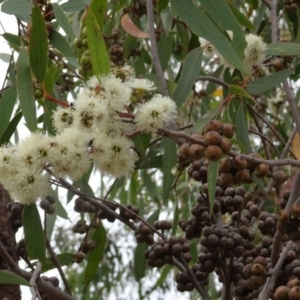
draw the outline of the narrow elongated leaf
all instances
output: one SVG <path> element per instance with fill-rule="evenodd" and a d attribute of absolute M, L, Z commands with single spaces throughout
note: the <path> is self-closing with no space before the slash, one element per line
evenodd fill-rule
<path fill-rule="evenodd" d="M 279 42 L 275 43 L 272 43 L 267 45 L 266 55 L 280 55 L 284 56 L 291 55 L 299 55 L 300 53 L 300 44 L 298 43 L 283 42 Z"/>
<path fill-rule="evenodd" d="M 7 128 L 9 124 L 10 119 L 13 112 L 14 106 L 16 102 L 17 96 L 17 92 L 16 85 L 13 85 L 10 87 L 5 91 L 0 99 L 0 121 L 1 119 L 0 126 L 0 141 L 3 134 Z"/>
<path fill-rule="evenodd" d="M 226 3 L 229 5 L 229 6 L 234 15 L 240 24 L 241 25 L 248 29 L 255 30 L 255 27 L 249 19 L 242 13 L 232 4 L 229 2 Z"/>
<path fill-rule="evenodd" d="M 233 66 L 238 69 L 245 74 L 250 74 L 249 70 L 238 55 L 229 40 L 225 36 L 208 17 L 195 6 L 192 2 L 184 0 L 171 0 L 174 8 L 179 16 L 189 27 L 196 35 L 204 38 L 213 44 L 219 53 Z"/>
<path fill-rule="evenodd" d="M 217 179 L 218 171 L 218 162 L 214 162 L 210 161 L 209 164 L 207 174 L 208 189 L 209 197 L 210 209 L 210 213 L 212 213 L 215 199 L 215 192 Z"/>
<path fill-rule="evenodd" d="M 61 5 L 62 10 L 65 12 L 69 12 L 71 13 L 80 11 L 86 8 L 87 2 L 86 4 L 84 0 L 69 0 Z"/>
<path fill-rule="evenodd" d="M 236 135 L 237 141 L 242 152 L 243 153 L 248 153 L 248 154 L 252 152 L 252 150 L 249 138 L 247 121 L 246 119 L 246 115 L 244 105 L 242 102 L 238 109 L 236 117 L 236 124 L 235 124 L 237 128 L 236 131 Z"/>
<path fill-rule="evenodd" d="M 22 41 L 24 45 L 28 45 L 28 42 L 22 38 L 16 35 L 9 33 L 5 33 L 1 36 L 15 49 L 19 49 L 20 46 L 21 48 L 21 41 Z"/>
<path fill-rule="evenodd" d="M 242 87 L 238 85 L 229 85 L 229 88 L 228 89 L 231 94 L 242 96 L 244 97 L 252 100 L 255 101 L 255 99 Z"/>
<path fill-rule="evenodd" d="M 102 224 L 100 222 L 99 226 L 94 232 L 92 239 L 96 244 L 95 248 L 89 253 L 87 262 L 87 266 L 85 272 L 85 278 L 84 280 L 85 286 L 85 290 L 93 278 L 98 268 L 98 266 L 103 256 L 106 244 L 106 231 Z"/>
<path fill-rule="evenodd" d="M 73 50 L 68 42 L 65 37 L 64 37 L 58 32 L 54 30 L 53 29 L 50 33 L 49 38 L 50 43 L 58 50 L 67 57 L 70 57 L 74 55 L 74 51 Z"/>
<path fill-rule="evenodd" d="M 9 143 L 10 140 L 12 136 L 16 130 L 17 126 L 19 123 L 23 115 L 21 112 L 18 112 L 13 118 L 10 122 L 9 124 L 3 133 L 1 137 L 0 144 L 0 146 L 4 144 Z"/>
<path fill-rule="evenodd" d="M 37 128 L 36 112 L 35 101 L 34 91 L 31 78 L 31 72 L 29 63 L 28 54 L 24 46 L 22 46 L 19 55 L 17 62 L 17 75 L 16 77 L 17 81 L 17 85 L 18 95 L 22 112 L 26 121 L 26 125 L 31 131 L 35 131 Z"/>
<path fill-rule="evenodd" d="M 27 251 L 29 259 L 37 259 L 43 264 L 46 258 L 46 251 L 45 240 L 41 221 L 39 213 L 36 204 L 24 205 L 23 216 L 23 223 L 25 236 L 26 246 Z"/>
<path fill-rule="evenodd" d="M 55 16 L 56 19 L 58 23 L 65 32 L 67 36 L 70 40 L 74 40 L 76 38 L 76 34 L 75 34 L 73 29 L 68 19 L 63 11 L 61 7 L 58 3 L 52 3 Z"/>
<path fill-rule="evenodd" d="M 176 200 L 174 214 L 172 228 L 171 236 L 176 235 L 177 230 L 179 221 L 179 214 L 180 212 L 178 204 L 178 198 L 176 198 Z"/>
<path fill-rule="evenodd" d="M 60 262 L 60 266 L 65 266 L 71 264 L 74 260 L 74 254 L 70 253 L 62 253 L 55 256 L 57 257 L 59 264 Z M 42 266 L 42 272 L 46 272 L 52 269 L 56 268 L 52 261 L 50 257 L 47 257 L 44 264 Z"/>
<path fill-rule="evenodd" d="M 8 0 L 10 1 L 5 1 L 1 6 L 1 10 L 2 12 L 7 14 L 14 15 L 19 19 L 23 21 L 28 22 L 30 21 L 30 16 L 33 5 L 32 1 L 16 0 Z"/>
<path fill-rule="evenodd" d="M 179 80 L 176 88 L 173 95 L 173 99 L 179 108 L 182 105 L 192 88 L 195 83 L 196 79 L 200 72 L 202 61 L 203 52 L 201 48 L 196 48 L 191 51 L 187 56 L 183 65 L 182 71 L 181 72 L 181 76 Z"/>
<path fill-rule="evenodd" d="M 233 34 L 232 45 L 239 57 L 243 59 L 244 50 L 247 44 L 245 38 L 245 36 L 236 19 L 225 0 L 214 1 L 208 0 L 200 0 L 200 2 L 206 11 L 223 32 L 226 30 L 232 31 Z"/>
<path fill-rule="evenodd" d="M 104 74 L 109 73 L 110 69 L 110 63 L 105 43 L 103 36 L 102 27 L 103 19 L 97 19 L 96 15 L 90 6 L 88 10 L 86 18 L 86 26 L 88 45 L 90 53 L 92 67 L 93 69 L 94 75 L 100 75 Z M 103 3 L 102 9 L 105 10 L 106 3 L 104 3 L 106 1 L 97 1 Z"/>
<path fill-rule="evenodd" d="M 15 274 L 8 271 L 0 270 L 0 285 L 3 284 L 8 284 L 19 285 L 30 286 L 30 284 L 28 281 L 21 277 Z"/>
<path fill-rule="evenodd" d="M 174 166 L 176 162 L 176 145 L 174 141 L 170 139 L 166 138 L 163 138 L 162 143 L 164 149 L 163 166 L 163 197 L 165 205 L 168 202 L 171 189 L 174 180 L 174 176 L 171 171 Z"/>
<path fill-rule="evenodd" d="M 39 82 L 42 82 L 46 73 L 47 68 L 48 56 L 48 43 L 46 31 L 45 21 L 41 13 L 40 8 L 36 6 L 32 10 L 32 24 L 30 32 L 29 49 L 29 56 L 30 64 L 32 71 Z"/>
<path fill-rule="evenodd" d="M 144 253 L 147 248 L 148 247 L 146 243 L 142 243 L 144 244 L 138 244 L 134 252 L 134 274 L 136 281 L 138 281 L 144 277 L 145 275 L 147 264 L 146 257 L 145 259 Z M 147 220 L 148 223 L 152 224 L 158 219 L 160 211 L 160 209 L 157 209 L 151 214 Z"/>
<path fill-rule="evenodd" d="M 248 85 L 247 84 L 246 89 L 250 94 L 254 95 L 258 95 L 267 91 L 276 86 L 293 74 L 293 72 L 289 70 L 284 70 L 261 78 L 259 78 L 252 82 Z"/>

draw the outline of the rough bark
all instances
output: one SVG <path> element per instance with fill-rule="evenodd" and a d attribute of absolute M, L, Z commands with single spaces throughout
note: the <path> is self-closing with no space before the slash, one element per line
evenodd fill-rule
<path fill-rule="evenodd" d="M 15 251 L 16 248 L 15 233 L 10 222 L 9 213 L 6 207 L 10 200 L 7 192 L 0 183 L 0 238 L 1 242 L 6 248 L 6 249 L 16 262 L 19 261 Z M 21 296 L 20 287 L 16 285 L 1 285 L 0 290 L 0 300 L 6 297 L 7 299 L 14 300 L 20 300 Z M 4 260 L 0 256 L 0 270 L 7 270 L 7 265 Z"/>

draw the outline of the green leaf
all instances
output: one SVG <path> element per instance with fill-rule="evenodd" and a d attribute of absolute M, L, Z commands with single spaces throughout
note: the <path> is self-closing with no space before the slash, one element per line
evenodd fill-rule
<path fill-rule="evenodd" d="M 1 139 L 3 134 L 7 128 L 16 102 L 17 96 L 17 92 L 16 85 L 12 85 L 3 93 L 1 98 L 0 99 L 0 121 L 1 119 L 0 126 L 0 141 Z"/>
<path fill-rule="evenodd" d="M 214 162 L 210 161 L 208 167 L 207 175 L 208 189 L 209 198 L 210 208 L 210 214 L 212 213 L 215 199 L 215 192 L 217 179 L 218 171 L 218 162 Z"/>
<path fill-rule="evenodd" d="M 173 6 L 179 16 L 196 35 L 204 38 L 213 44 L 219 53 L 233 66 L 238 69 L 242 72 L 248 75 L 250 72 L 246 65 L 242 61 L 234 49 L 231 43 L 225 36 L 208 17 L 195 6 L 192 2 L 184 0 L 172 0 Z"/>
<path fill-rule="evenodd" d="M 267 45 L 266 55 L 279 55 L 283 56 L 292 55 L 299 55 L 300 53 L 300 45 L 299 43 L 281 42 L 275 42 L 277 43 L 272 43 Z"/>
<path fill-rule="evenodd" d="M 221 105 L 219 102 L 215 107 L 208 111 L 196 121 L 194 128 L 194 131 L 197 132 L 201 132 L 202 130 L 209 121 L 215 118 L 215 116 L 219 114 L 221 110 L 220 109 Z"/>
<path fill-rule="evenodd" d="M 69 219 L 68 214 L 66 210 L 59 199 L 58 198 L 55 202 L 54 207 L 55 205 L 55 210 L 58 216 L 62 218 L 67 220 Z"/>
<path fill-rule="evenodd" d="M 74 52 L 70 45 L 64 36 L 63 36 L 58 32 L 54 30 L 52 30 L 49 35 L 49 40 L 53 47 L 54 47 L 61 52 L 64 56 L 68 57 L 72 57 L 74 54 Z"/>
<path fill-rule="evenodd" d="M 161 38 L 157 45 L 158 49 L 159 56 L 160 62 L 161 65 L 163 70 L 167 69 L 168 66 L 170 61 L 171 54 L 173 49 L 172 44 L 172 40 L 170 36 L 168 38 L 164 32 L 161 36 Z"/>
<path fill-rule="evenodd" d="M 170 193 L 175 176 L 173 175 L 171 171 L 174 166 L 176 163 L 177 158 L 176 149 L 176 144 L 173 140 L 166 138 L 163 137 L 162 141 L 162 145 L 164 149 L 163 168 L 162 170 L 163 174 L 163 194 L 164 204 L 168 203 Z"/>
<path fill-rule="evenodd" d="M 238 85 L 229 85 L 229 93 L 236 95 L 238 95 L 252 100 L 255 101 L 255 99 L 242 87 Z"/>
<path fill-rule="evenodd" d="M 36 6 L 32 10 L 32 25 L 30 30 L 29 49 L 29 56 L 30 64 L 32 71 L 39 82 L 42 82 L 46 73 L 47 68 L 48 56 L 48 48 L 47 33 L 44 19 L 41 13 L 40 8 Z"/>
<path fill-rule="evenodd" d="M 32 83 L 31 75 L 31 71 L 29 63 L 28 54 L 24 46 L 22 46 L 17 62 L 17 77 L 16 75 L 18 95 L 22 112 L 26 121 L 26 125 L 33 133 L 37 128 L 36 111 L 34 91 Z"/>
<path fill-rule="evenodd" d="M 23 216 L 22 220 L 24 228 L 25 239 L 28 256 L 30 260 L 35 259 L 39 260 L 43 264 L 46 258 L 46 250 L 44 234 L 40 217 L 36 204 L 24 205 Z"/>
<path fill-rule="evenodd" d="M 21 277 L 15 274 L 8 271 L 0 270 L 0 285 L 3 284 L 8 284 L 19 285 L 30 286 L 30 284 L 28 281 Z"/>
<path fill-rule="evenodd" d="M 144 252 L 147 250 L 148 246 L 146 243 L 139 243 L 135 249 L 134 254 L 134 270 L 133 268 L 135 280 L 138 282 L 145 276 L 146 269 L 147 265 L 147 261 L 144 256 Z"/>
<path fill-rule="evenodd" d="M 75 34 L 73 29 L 66 15 L 63 11 L 61 7 L 58 3 L 52 3 L 55 16 L 55 18 L 70 40 L 74 40 L 76 38 L 76 34 Z"/>
<path fill-rule="evenodd" d="M 246 86 L 246 90 L 251 94 L 254 95 L 258 95 L 265 92 L 278 85 L 283 81 L 293 74 L 293 72 L 289 70 L 284 70 L 279 72 L 257 79 Z"/>
<path fill-rule="evenodd" d="M 159 12 L 162 10 L 167 8 L 169 3 L 169 0 L 158 0 L 157 4 L 157 8 Z"/>
<path fill-rule="evenodd" d="M 158 194 L 157 185 L 155 184 L 154 183 L 149 175 L 146 170 L 142 172 L 142 181 L 145 186 L 147 189 L 151 197 L 156 198 L 158 198 Z"/>
<path fill-rule="evenodd" d="M 66 266 L 70 264 L 74 261 L 74 254 L 70 253 L 63 253 L 56 255 L 58 261 L 61 267 L 62 266 Z M 44 264 L 42 266 L 42 272 L 46 272 L 52 269 L 56 268 L 56 267 L 53 263 L 51 259 L 51 257 L 47 257 Z"/>
<path fill-rule="evenodd" d="M 99 226 L 94 232 L 92 239 L 96 244 L 95 248 L 89 253 L 87 261 L 87 266 L 85 272 L 84 284 L 85 284 L 84 290 L 85 290 L 93 278 L 98 268 L 99 263 L 101 260 L 104 254 L 106 243 L 106 231 L 102 224 L 100 222 Z"/>
<path fill-rule="evenodd" d="M 188 54 L 183 65 L 183 67 L 181 72 L 181 76 L 179 80 L 176 88 L 172 97 L 178 107 L 182 105 L 192 88 L 195 83 L 196 79 L 200 72 L 202 61 L 203 52 L 201 48 L 195 48 Z"/>
<path fill-rule="evenodd" d="M 248 29 L 255 30 L 255 27 L 249 19 L 242 13 L 232 4 L 229 2 L 226 3 L 230 6 L 229 7 L 240 24 L 241 25 Z"/>
<path fill-rule="evenodd" d="M 245 104 L 242 102 L 239 107 L 236 116 L 236 124 L 235 124 L 237 128 L 236 131 L 236 135 L 237 141 L 242 152 L 243 153 L 248 153 L 246 154 L 252 153 L 252 150 L 249 137 L 247 121 L 246 116 L 246 112 L 244 106 Z"/>
<path fill-rule="evenodd" d="M 247 43 L 246 44 L 245 36 L 240 26 L 233 13 L 230 9 L 226 1 L 224 0 L 213 1 L 209 0 L 199 0 L 205 10 L 210 16 L 212 19 L 218 26 L 222 32 L 229 30 L 233 32 L 232 46 L 240 58 L 243 58 L 244 51 L 246 47 Z"/>
<path fill-rule="evenodd" d="M 98 5 L 99 4 L 98 8 L 100 11 L 95 12 L 92 8 L 92 4 L 89 8 L 86 17 L 86 27 L 88 46 L 90 52 L 91 62 L 94 74 L 94 75 L 98 76 L 100 75 L 109 73 L 110 69 L 110 62 L 105 43 L 103 36 L 102 26 L 103 22 L 103 12 L 106 8 L 106 0 L 97 0 Z M 93 3 L 96 1 L 94 0 Z"/>
<path fill-rule="evenodd" d="M 19 51 L 19 49 L 21 46 L 21 40 L 26 47 L 28 44 L 28 42 L 22 38 L 16 35 L 9 33 L 6 33 L 2 34 L 2 36 L 10 45 L 12 47 L 16 50 Z"/>
<path fill-rule="evenodd" d="M 2 135 L 0 142 L 0 146 L 4 144 L 9 143 L 10 140 L 12 136 L 16 130 L 17 127 L 23 115 L 22 112 L 19 111 L 13 118 L 6 129 Z"/>
<path fill-rule="evenodd" d="M 61 7 L 63 11 L 73 13 L 73 12 L 77 12 L 85 9 L 87 4 L 86 4 L 84 0 L 70 0 L 65 3 L 62 4 Z"/>
<path fill-rule="evenodd" d="M 176 199 L 174 214 L 172 228 L 171 236 L 176 235 L 178 225 L 179 221 L 179 214 L 180 212 L 178 204 L 178 196 Z"/>
<path fill-rule="evenodd" d="M 33 6 L 33 2 L 31 1 L 17 0 L 8 0 L 1 5 L 1 11 L 6 14 L 15 15 L 19 20 L 27 22 L 30 22 L 30 18 L 31 10 Z"/>

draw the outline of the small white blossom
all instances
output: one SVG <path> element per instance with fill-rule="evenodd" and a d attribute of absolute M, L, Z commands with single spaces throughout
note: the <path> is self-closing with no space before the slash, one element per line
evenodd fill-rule
<path fill-rule="evenodd" d="M 149 101 L 139 106 L 135 117 L 136 127 L 139 130 L 149 132 L 156 132 L 160 128 L 162 128 L 170 124 L 176 118 L 177 114 L 177 108 L 175 102 L 169 98 L 161 95 L 157 94 Z"/>
<path fill-rule="evenodd" d="M 129 65 L 125 65 L 123 66 L 116 66 L 111 69 L 111 71 L 115 76 L 115 77 L 119 78 L 123 81 L 127 81 L 132 79 L 135 77 L 135 73 L 134 69 L 130 66 Z"/>
<path fill-rule="evenodd" d="M 216 49 L 210 42 L 203 38 L 201 38 L 199 39 L 202 49 L 203 47 L 203 53 L 208 57 L 212 57 L 217 53 L 216 50 Z"/>
<path fill-rule="evenodd" d="M 1 147 L 0 148 L 0 181 L 3 185 L 4 184 L 8 181 L 8 182 L 13 179 L 13 175 L 16 171 L 17 170 L 16 163 L 17 159 L 16 158 L 16 154 L 17 148 L 13 146 L 3 146 Z"/>
<path fill-rule="evenodd" d="M 53 125 L 56 131 L 59 132 L 60 132 L 67 128 L 71 126 L 73 121 L 73 113 L 74 111 L 72 107 L 64 107 L 58 106 L 54 112 L 53 113 L 52 117 L 53 121 Z"/>
<path fill-rule="evenodd" d="M 136 78 L 127 82 L 128 86 L 135 90 L 148 91 L 152 91 L 156 89 L 155 85 L 154 87 L 154 82 L 151 81 L 147 79 L 140 79 Z"/>
<path fill-rule="evenodd" d="M 37 170 L 41 172 L 46 162 L 47 162 L 50 149 L 51 148 L 52 138 L 48 137 L 40 132 L 36 132 L 38 133 L 33 133 L 25 139 L 18 144 L 16 154 L 16 158 L 20 164 L 24 164 L 26 166 Z"/>
<path fill-rule="evenodd" d="M 92 155 L 95 166 L 102 172 L 115 177 L 120 177 L 128 175 L 134 169 L 134 165 L 138 157 L 132 148 L 133 146 L 132 142 L 126 138 L 121 136 L 116 136 L 112 138 L 102 133 L 96 135 L 93 141 L 93 153 Z"/>
<path fill-rule="evenodd" d="M 245 36 L 247 44 L 247 45 L 244 52 L 244 62 L 248 67 L 252 67 L 253 65 L 257 65 L 262 63 L 266 56 L 265 52 L 266 52 L 267 47 L 265 42 L 263 41 L 261 37 L 254 34 L 249 34 Z"/>
<path fill-rule="evenodd" d="M 83 174 L 87 172 L 90 167 L 91 163 L 90 157 L 88 151 L 88 145 L 91 138 L 88 134 L 78 130 L 78 129 L 72 127 L 65 130 L 59 135 L 55 137 L 50 150 L 48 162 L 53 169 L 54 176 L 58 177 L 62 177 L 69 176 L 73 180 L 80 178 Z"/>

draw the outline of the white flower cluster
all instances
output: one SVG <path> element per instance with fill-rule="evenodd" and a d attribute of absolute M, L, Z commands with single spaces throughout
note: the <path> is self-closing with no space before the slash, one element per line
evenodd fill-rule
<path fill-rule="evenodd" d="M 265 53 L 267 48 L 266 44 L 261 37 L 251 33 L 245 36 L 245 40 L 246 38 L 247 45 L 244 51 L 243 61 L 248 67 L 250 70 L 253 66 L 260 65 L 266 57 Z M 203 49 L 204 54 L 209 57 L 217 56 L 220 60 L 220 62 L 230 68 L 232 68 L 229 62 L 226 61 L 215 48 L 214 46 L 204 39 L 200 38 L 200 42 Z M 230 38 L 232 39 L 232 32 L 227 32 Z"/>
<path fill-rule="evenodd" d="M 25 204 L 35 202 L 39 197 L 43 197 L 47 193 L 49 174 L 45 171 L 45 167 L 51 170 L 52 174 L 59 178 L 68 177 L 74 180 L 79 179 L 90 167 L 92 163 L 103 173 L 116 177 L 127 176 L 133 169 L 138 157 L 134 149 L 133 143 L 128 137 L 141 132 L 155 133 L 158 129 L 168 125 L 175 119 L 177 111 L 175 103 L 169 98 L 155 93 L 150 100 L 146 101 L 155 89 L 153 82 L 145 79 L 137 79 L 132 76 L 132 72 L 126 67 L 127 80 L 122 80 L 114 74 L 100 77 L 92 77 L 85 85 L 72 106 L 68 107 L 58 107 L 53 114 L 53 125 L 57 132 L 56 136 L 49 137 L 41 133 L 34 133 L 14 147 L 0 147 L 0 181 L 10 193 L 12 197 Z"/>

